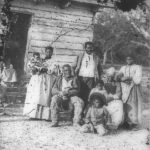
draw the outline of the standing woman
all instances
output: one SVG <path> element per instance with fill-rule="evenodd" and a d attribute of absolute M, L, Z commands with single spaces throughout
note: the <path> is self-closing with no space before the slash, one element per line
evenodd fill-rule
<path fill-rule="evenodd" d="M 32 76 L 30 80 L 29 84 L 27 88 L 27 91 L 25 103 L 23 114 L 27 116 L 32 119 L 41 119 L 50 120 L 50 110 L 51 94 L 51 90 L 54 82 L 59 72 L 59 68 L 56 64 L 55 58 L 51 55 L 53 55 L 53 48 L 49 46 L 50 47 L 46 47 L 45 51 L 45 55 L 46 55 L 44 60 L 41 59 L 39 53 L 34 53 L 33 57 L 29 63 L 29 68 L 32 72 Z"/>
<path fill-rule="evenodd" d="M 125 108 L 125 124 L 131 129 L 138 128 L 141 123 L 142 115 L 141 116 L 142 106 L 142 92 L 140 84 L 141 83 L 142 75 L 142 67 L 139 65 L 134 64 L 134 61 L 132 56 L 128 56 L 127 58 L 126 56 L 126 63 L 128 64 L 120 68 L 119 74 L 121 82 L 122 94 L 122 98 Z"/>

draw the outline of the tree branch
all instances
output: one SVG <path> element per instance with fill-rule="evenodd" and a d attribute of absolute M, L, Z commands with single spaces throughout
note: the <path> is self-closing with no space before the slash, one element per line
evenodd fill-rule
<path fill-rule="evenodd" d="M 71 32 L 75 30 L 78 30 L 80 32 L 85 31 L 93 25 L 91 24 L 84 29 L 71 28 L 71 29 L 63 33 L 63 30 L 61 30 L 59 35 L 51 42 L 51 45 L 58 41 L 59 39 L 60 38 L 65 35 L 66 35 Z"/>
<path fill-rule="evenodd" d="M 135 41 L 131 41 L 131 43 L 133 43 L 139 46 L 143 46 L 149 49 L 150 51 L 150 45 L 149 45 L 146 43 L 139 42 Z"/>

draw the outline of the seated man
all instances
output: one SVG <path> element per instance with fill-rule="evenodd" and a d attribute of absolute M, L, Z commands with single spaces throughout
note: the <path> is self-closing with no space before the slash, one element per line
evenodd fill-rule
<path fill-rule="evenodd" d="M 90 101 L 90 98 L 93 94 L 98 93 L 102 94 L 105 97 L 106 101 L 106 108 L 109 114 L 107 125 L 109 129 L 116 129 L 118 128 L 120 124 L 122 124 L 124 120 L 123 103 L 121 100 L 121 90 L 120 83 L 114 82 L 115 73 L 113 69 L 111 68 L 110 70 L 107 70 L 105 75 L 106 75 L 107 80 L 104 81 L 104 86 L 102 89 L 102 83 L 98 83 L 96 87 L 93 89 L 92 90 L 90 94 L 89 99 Z M 113 74 L 111 71 L 113 70 Z"/>
<path fill-rule="evenodd" d="M 65 65 L 64 65 L 62 69 L 63 73 L 63 75 L 56 79 L 56 80 L 52 89 L 52 95 L 53 95 L 51 103 L 51 111 L 52 127 L 56 127 L 58 126 L 59 118 L 59 113 L 61 106 L 64 103 L 68 103 L 73 109 L 74 107 L 74 116 L 73 121 L 74 125 L 79 125 L 80 123 L 82 112 L 84 107 L 84 103 L 82 99 L 78 97 L 78 95 L 80 91 L 80 87 L 79 82 L 75 76 L 74 78 L 71 74 L 71 66 L 67 64 Z"/>

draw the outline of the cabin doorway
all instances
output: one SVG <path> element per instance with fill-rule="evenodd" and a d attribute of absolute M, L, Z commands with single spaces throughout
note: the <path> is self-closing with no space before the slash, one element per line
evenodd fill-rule
<path fill-rule="evenodd" d="M 9 39 L 7 43 L 6 42 L 5 52 L 5 56 L 9 58 L 10 58 L 11 62 L 16 70 L 18 78 L 23 74 L 24 74 L 24 61 L 26 50 L 27 40 L 28 32 L 30 25 L 31 20 L 31 16 L 30 14 L 16 13 L 17 17 L 17 19 L 16 23 L 12 23 L 10 28 L 11 34 Z"/>

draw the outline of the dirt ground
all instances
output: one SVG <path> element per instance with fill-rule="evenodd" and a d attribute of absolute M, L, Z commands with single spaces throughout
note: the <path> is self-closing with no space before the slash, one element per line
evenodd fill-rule
<path fill-rule="evenodd" d="M 146 143 L 147 135 L 148 134 L 147 130 L 131 131 L 123 130 L 119 130 L 118 133 L 105 136 L 102 137 L 96 134 L 84 133 L 84 134 L 79 131 L 79 128 L 75 128 L 71 126 L 70 122 L 61 122 L 60 127 L 56 128 L 50 128 L 51 122 L 41 121 L 32 121 L 28 119 L 21 116 L 1 116 L 0 119 L 0 150 L 149 150 L 149 149 L 148 145 L 144 144 Z"/>

